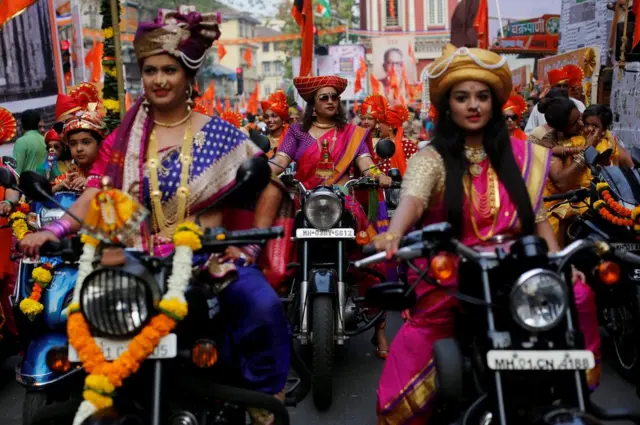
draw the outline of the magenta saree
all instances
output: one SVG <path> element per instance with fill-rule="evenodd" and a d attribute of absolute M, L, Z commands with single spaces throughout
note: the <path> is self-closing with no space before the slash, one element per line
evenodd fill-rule
<path fill-rule="evenodd" d="M 454 336 L 454 317 L 458 304 L 455 298 L 421 281 L 416 288 L 418 301 L 407 320 L 394 339 L 383 372 L 378 389 L 378 399 L 377 408 L 379 425 L 424 425 L 431 415 L 435 396 L 435 382 L 436 372 L 433 361 L 433 345 L 437 340 Z M 498 183 L 500 205 L 498 217 L 482 217 L 471 208 L 469 197 L 465 196 L 464 206 L 466 214 L 463 220 L 462 241 L 469 246 L 477 245 L 492 235 L 517 235 L 519 231 L 517 212 L 503 185 Z M 540 211 L 544 187 L 547 178 L 551 153 L 545 148 L 516 139 L 511 139 L 512 149 L 525 181 L 534 211 Z M 574 288 L 579 309 L 580 328 L 584 332 L 588 347 L 599 359 L 599 338 L 593 303 L 593 295 L 585 284 L 577 283 Z M 423 225 L 447 220 L 440 193 L 433 197 L 423 221 Z M 485 193 L 488 183 L 488 164 L 484 164 L 483 173 L 471 181 L 477 193 Z M 439 282 L 442 286 L 456 288 L 458 276 L 455 272 L 449 280 Z M 589 373 L 590 385 L 594 385 L 597 371 Z M 408 281 L 413 282 L 417 276 L 412 271 Z M 419 266 L 424 269 L 427 265 L 425 259 Z M 476 214 L 473 222 L 470 214 Z"/>

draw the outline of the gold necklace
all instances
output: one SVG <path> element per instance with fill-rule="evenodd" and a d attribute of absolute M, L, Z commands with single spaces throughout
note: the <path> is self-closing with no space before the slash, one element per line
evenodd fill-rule
<path fill-rule="evenodd" d="M 160 186 L 158 175 L 158 171 L 162 164 L 158 156 L 158 143 L 155 128 L 152 132 L 149 141 L 147 166 L 149 170 L 149 181 L 153 224 L 158 233 L 171 233 L 165 231 L 170 229 L 173 225 L 183 221 L 188 215 L 187 201 L 189 192 L 188 183 L 190 168 L 192 161 L 192 156 L 191 156 L 193 144 L 192 127 L 190 120 L 180 150 L 180 161 L 182 165 L 180 180 L 180 185 L 177 190 L 178 207 L 176 216 L 174 220 L 167 220 L 162 209 L 162 193 Z"/>
<path fill-rule="evenodd" d="M 468 199 L 470 216 L 473 230 L 477 238 L 482 241 L 486 241 L 493 237 L 499 214 L 500 204 L 499 187 L 499 183 L 496 173 L 490 165 L 487 171 L 487 191 L 483 194 L 479 194 L 473 183 L 472 179 L 469 175 L 465 173 L 463 185 Z M 480 213 L 481 217 L 486 218 L 493 216 L 493 221 L 491 227 L 486 235 L 482 235 L 479 229 L 475 216 L 476 212 Z M 481 197 L 480 203 L 480 207 L 477 206 L 476 196 Z"/>
<path fill-rule="evenodd" d="M 154 124 L 163 127 L 167 128 L 171 128 L 176 127 L 183 124 L 190 119 L 193 110 L 189 109 L 187 115 L 182 119 L 174 123 L 165 123 L 155 120 L 154 119 Z"/>
<path fill-rule="evenodd" d="M 465 145 L 464 152 L 466 158 L 469 163 L 469 170 L 474 177 L 478 177 L 483 171 L 483 166 L 479 164 L 487 159 L 487 155 L 483 147 L 472 147 Z"/>
<path fill-rule="evenodd" d="M 321 129 L 330 129 L 335 127 L 336 125 L 335 123 L 329 124 L 325 124 L 319 123 L 316 121 L 315 121 L 311 124 L 314 126 Z"/>

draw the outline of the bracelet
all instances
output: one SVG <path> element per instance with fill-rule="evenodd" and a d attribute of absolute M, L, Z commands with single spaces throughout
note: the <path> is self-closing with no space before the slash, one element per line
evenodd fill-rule
<path fill-rule="evenodd" d="M 53 233 L 58 239 L 62 239 L 67 235 L 71 233 L 71 229 L 72 225 L 69 221 L 60 219 L 42 228 L 43 231 L 49 231 Z"/>
<path fill-rule="evenodd" d="M 383 174 L 381 170 L 380 170 L 376 167 L 372 167 L 374 168 L 369 168 L 365 174 L 370 176 L 373 177 Z"/>
<path fill-rule="evenodd" d="M 262 248 L 260 245 L 256 244 L 250 244 L 252 245 L 247 245 L 243 247 L 243 250 L 249 255 L 255 259 L 256 259 L 260 256 Z"/>
<path fill-rule="evenodd" d="M 386 232 L 384 233 L 378 234 L 374 236 L 373 240 L 378 240 L 383 239 L 387 241 L 392 241 L 400 238 L 400 236 L 393 232 Z"/>

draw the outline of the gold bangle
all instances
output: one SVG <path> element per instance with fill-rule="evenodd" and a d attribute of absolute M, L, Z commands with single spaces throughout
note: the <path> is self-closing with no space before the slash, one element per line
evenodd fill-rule
<path fill-rule="evenodd" d="M 373 168 L 368 169 L 366 174 L 367 174 L 373 177 L 383 174 L 381 170 L 380 171 L 377 167 L 373 167 Z"/>
<path fill-rule="evenodd" d="M 383 239 L 386 241 L 392 241 L 400 238 L 400 236 L 393 232 L 386 232 L 384 233 L 378 234 L 374 236 L 373 240 L 378 240 Z"/>

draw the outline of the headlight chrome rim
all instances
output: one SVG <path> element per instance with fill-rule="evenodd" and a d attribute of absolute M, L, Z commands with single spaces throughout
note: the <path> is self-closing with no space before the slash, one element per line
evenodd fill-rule
<path fill-rule="evenodd" d="M 517 323 L 524 329 L 535 332 L 543 332 L 555 328 L 564 318 L 567 313 L 569 296 L 567 288 L 561 276 L 557 273 L 547 269 L 537 268 L 523 273 L 518 279 L 511 290 L 509 300 L 512 316 Z M 557 281 L 558 286 L 561 290 L 562 311 L 550 322 L 546 325 L 542 326 L 533 326 L 525 322 L 518 313 L 517 309 L 518 305 L 514 301 L 514 297 L 531 278 L 544 277 L 551 278 Z"/>
<path fill-rule="evenodd" d="M 305 201 L 303 208 L 303 211 L 306 221 L 315 228 L 322 230 L 327 230 L 333 228 L 341 219 L 343 211 L 343 207 L 341 199 L 333 192 L 327 188 L 319 188 L 309 195 Z M 310 207 L 314 205 L 314 202 L 318 202 L 321 198 L 329 200 L 331 202 L 335 202 L 336 210 L 337 213 L 334 218 L 329 222 L 318 226 L 317 220 L 310 216 Z"/>
<path fill-rule="evenodd" d="M 87 276 L 83 284 L 80 295 L 80 301 L 81 311 L 91 328 L 96 331 L 102 336 L 118 339 L 130 338 L 138 334 L 143 327 L 154 317 L 161 294 L 159 288 L 149 271 L 140 263 L 135 260 L 122 267 L 102 267 L 95 270 Z"/>

